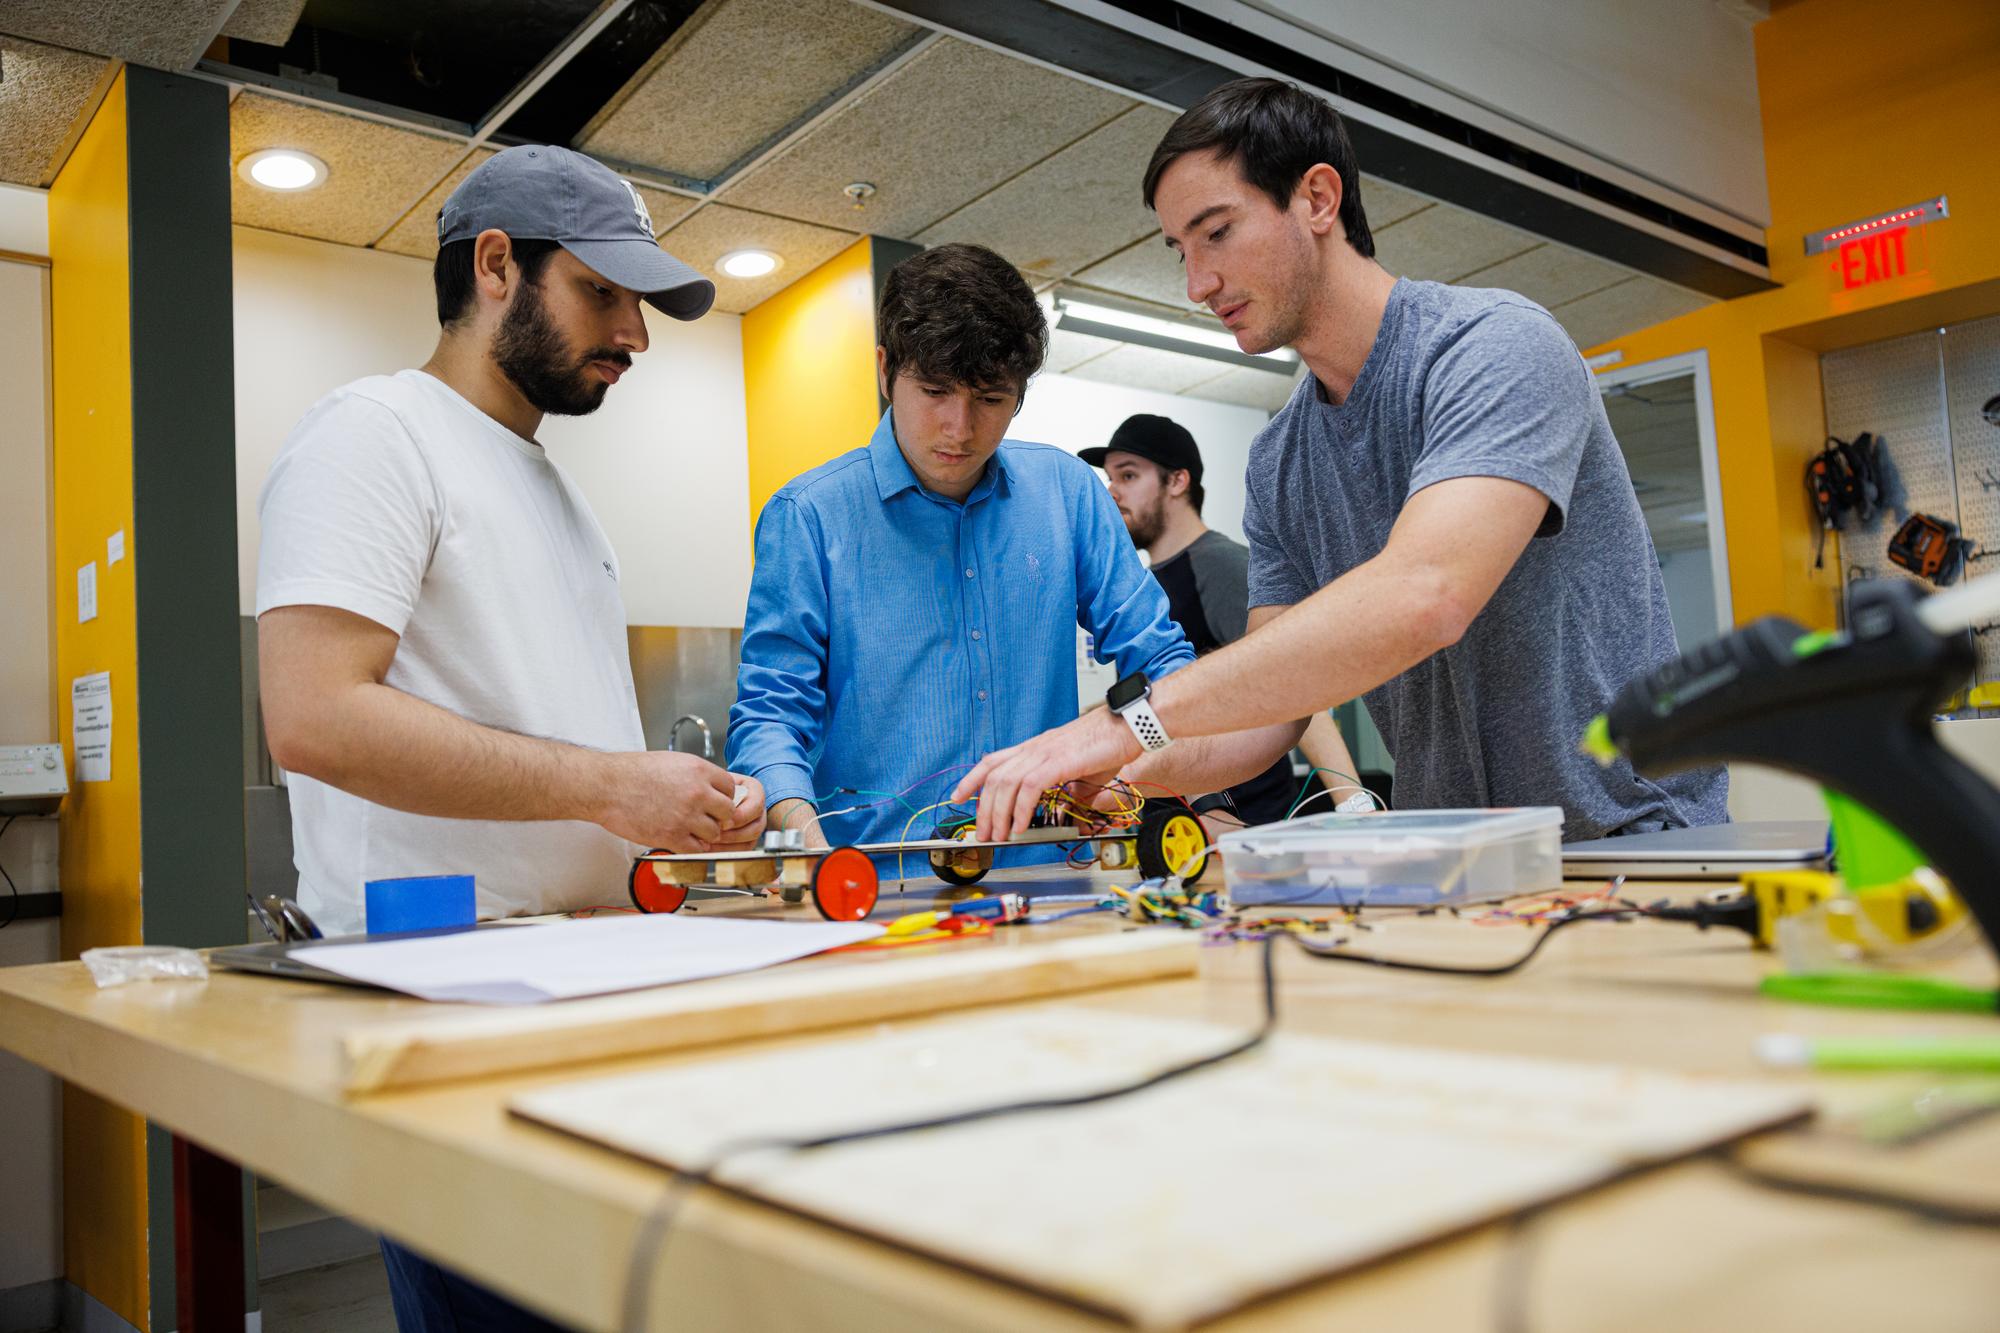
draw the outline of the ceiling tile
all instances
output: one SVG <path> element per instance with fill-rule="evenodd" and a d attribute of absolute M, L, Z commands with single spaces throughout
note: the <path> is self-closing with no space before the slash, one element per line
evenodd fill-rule
<path fill-rule="evenodd" d="M 1133 345 L 1125 345 L 1080 365 L 1068 373 L 1077 377 L 1134 388 L 1176 394 L 1216 377 L 1217 362 L 1208 358 Z"/>
<path fill-rule="evenodd" d="M 44 186 L 80 117 L 92 109 L 95 93 L 111 68 L 111 62 L 97 57 L 0 36 L 0 63 L 4 63 L 4 78 L 0 78 L 0 181 L 34 187 Z"/>
<path fill-rule="evenodd" d="M 918 35 L 916 27 L 844 0 L 711 0 L 680 30 L 579 136 L 578 146 L 585 151 L 669 170 L 700 180 L 714 179 Z"/>
<path fill-rule="evenodd" d="M 224 36 L 282 48 L 288 42 L 305 7 L 306 0 L 241 0 L 221 30 Z"/>
<path fill-rule="evenodd" d="M 987 245 L 1023 269 L 1066 276 L 1158 231 L 1156 219 L 1140 198 L 1140 181 L 1151 152 L 1176 117 L 1151 106 L 1137 106 L 1080 140 L 1025 171 L 921 233 L 917 239 L 927 245 L 958 241 Z"/>
<path fill-rule="evenodd" d="M 1550 308 L 1611 286 L 1635 275 L 1635 271 L 1557 243 L 1546 243 L 1524 253 L 1459 278 L 1460 285 L 1511 290 Z"/>
<path fill-rule="evenodd" d="M 1126 296 L 1165 305 L 1181 311 L 1204 309 L 1187 300 L 1185 274 L 1179 259 L 1156 232 L 1106 259 L 1083 270 L 1076 275 L 1081 282 Z"/>
<path fill-rule="evenodd" d="M 1540 243 L 1537 237 L 1472 212 L 1447 204 L 1435 204 L 1378 230 L 1373 228 L 1378 261 L 1394 276 L 1448 282 L 1526 251 Z"/>
<path fill-rule="evenodd" d="M 218 33 L 236 0 L 7 0 L 0 18 L 7 33 L 38 42 L 121 59 L 164 70 L 189 69 Z"/>
<path fill-rule="evenodd" d="M 400 221 L 416 199 L 465 151 L 459 142 L 259 95 L 246 90 L 231 104 L 232 218 L 237 224 L 364 247 Z M 297 148 L 325 161 L 329 176 L 320 186 L 294 193 L 272 192 L 249 183 L 233 167 L 249 154 L 265 148 Z"/>
<path fill-rule="evenodd" d="M 494 155 L 495 150 L 480 147 L 473 155 L 453 169 L 449 176 L 406 213 L 376 245 L 378 249 L 426 259 L 435 259 L 438 249 L 436 234 L 438 214 L 444 202 L 472 171 Z"/>
<path fill-rule="evenodd" d="M 1067 76 L 948 37 L 938 41 L 777 158 L 756 169 L 723 194 L 730 203 L 837 227 L 907 239 L 1132 106 L 1130 100 Z M 857 211 L 841 192 L 858 180 L 875 184 L 878 193 Z"/>
<path fill-rule="evenodd" d="M 1225 370 L 1221 375 L 1182 391 L 1182 395 L 1247 406 L 1274 413 L 1285 405 L 1294 391 L 1295 377 L 1244 367 L 1233 367 Z"/>
<path fill-rule="evenodd" d="M 1363 207 L 1372 233 L 1428 207 L 1435 201 L 1377 177 L 1362 173 L 1360 190 Z"/>
<path fill-rule="evenodd" d="M 716 309 L 741 315 L 854 243 L 856 234 L 710 203 L 661 236 L 661 244 L 676 257 L 713 279 L 717 290 Z M 717 265 L 722 255 L 741 248 L 763 248 L 779 255 L 784 262 L 776 272 L 759 279 L 739 279 L 722 274 Z"/>
<path fill-rule="evenodd" d="M 443 203 L 471 172 L 495 154 L 493 149 L 480 148 L 402 217 L 376 245 L 378 249 L 428 259 L 436 258 L 436 220 Z M 696 205 L 694 200 L 644 186 L 635 186 L 645 203 L 657 234 L 662 234 Z"/>
<path fill-rule="evenodd" d="M 1063 330 L 1052 330 L 1049 349 L 1043 365 L 1043 371 L 1061 374 L 1069 373 L 1085 362 L 1113 351 L 1125 345 L 1119 341 Z"/>
<path fill-rule="evenodd" d="M 1635 331 L 1676 317 L 1713 302 L 1712 298 L 1644 276 L 1636 276 L 1614 286 L 1553 308 L 1551 312 L 1584 350 Z"/>

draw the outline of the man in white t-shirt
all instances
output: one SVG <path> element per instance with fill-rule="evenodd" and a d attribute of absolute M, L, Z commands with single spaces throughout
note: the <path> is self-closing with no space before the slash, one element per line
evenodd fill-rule
<path fill-rule="evenodd" d="M 436 282 L 442 337 L 424 368 L 358 380 L 314 404 L 286 441 L 263 489 L 257 606 L 263 707 L 270 749 L 289 777 L 301 903 L 329 935 L 363 929 L 363 883 L 384 877 L 473 874 L 481 919 L 621 902 L 634 844 L 691 851 L 751 845 L 761 831 L 764 800 L 759 786 L 691 755 L 646 751 L 631 674 L 617 559 L 583 496 L 533 438 L 545 414 L 588 414 L 648 343 L 641 299 L 679 320 L 699 318 L 713 302 L 713 284 L 659 248 L 639 194 L 601 164 L 559 147 L 521 146 L 501 152 L 472 173 L 440 210 Z"/>

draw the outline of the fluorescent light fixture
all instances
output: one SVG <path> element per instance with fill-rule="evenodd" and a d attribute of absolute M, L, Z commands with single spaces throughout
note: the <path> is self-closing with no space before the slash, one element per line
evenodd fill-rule
<path fill-rule="evenodd" d="M 724 255 L 719 262 L 720 271 L 729 276 L 744 279 L 760 278 L 777 270 L 782 264 L 781 257 L 769 251 L 754 248 L 733 251 Z"/>
<path fill-rule="evenodd" d="M 1706 525 L 1708 521 L 1708 514 L 1704 511 L 1692 511 L 1677 515 L 1677 521 L 1684 524 L 1693 525 Z"/>
<path fill-rule="evenodd" d="M 1233 336 L 1225 330 L 1143 314 L 1060 295 L 1043 300 L 1056 328 L 1186 354 L 1195 355 L 1290 376 L 1298 362 L 1297 353 L 1288 347 L 1263 354 L 1243 353 Z"/>
<path fill-rule="evenodd" d="M 246 180 L 263 188 L 281 192 L 294 192 L 311 188 L 323 182 L 329 173 L 325 163 L 311 154 L 291 149 L 266 149 L 249 154 L 239 164 L 239 174 Z"/>

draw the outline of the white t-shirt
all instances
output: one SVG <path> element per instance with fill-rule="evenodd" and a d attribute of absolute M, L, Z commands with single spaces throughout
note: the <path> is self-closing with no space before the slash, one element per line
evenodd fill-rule
<path fill-rule="evenodd" d="M 406 370 L 349 384 L 316 403 L 293 430 L 271 469 L 260 498 L 261 542 L 256 613 L 299 604 L 330 606 L 363 616 L 401 635 L 385 683 L 486 726 L 614 752 L 645 749 L 635 696 L 615 553 L 579 491 L 539 446 L 506 429 L 432 375 Z M 633 846 L 593 824 L 574 821 L 500 822 L 443 819 L 389 809 L 300 774 L 289 777 L 300 903 L 328 935 L 362 930 L 364 882 L 392 876 L 472 873 L 481 919 L 621 902 Z"/>

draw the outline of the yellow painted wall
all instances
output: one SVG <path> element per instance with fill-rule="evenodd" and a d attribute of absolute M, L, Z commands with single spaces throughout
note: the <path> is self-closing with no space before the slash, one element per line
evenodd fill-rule
<path fill-rule="evenodd" d="M 1816 626 L 1832 625 L 1839 583 L 1832 567 L 1816 576 L 1811 568 L 1815 530 L 1804 489 L 1803 468 L 1825 437 L 1818 353 L 2000 311 L 2000 148 L 2000 7 L 1991 0 L 1932 0 L 1898 6 L 1874 0 L 1792 0 L 1754 30 L 1772 220 L 1767 242 L 1776 290 L 1717 304 L 1589 350 L 1622 352 L 1623 367 L 1706 349 L 1711 375 L 1734 608 L 1738 620 L 1779 612 Z M 1947 194 L 1952 217 L 1922 229 L 1929 271 L 1847 292 L 1837 290 L 1824 258 L 1804 255 L 1804 235 Z"/>
<path fill-rule="evenodd" d="M 111 672 L 113 736 L 109 782 L 75 783 L 61 813 L 62 950 L 67 959 L 90 947 L 141 943 L 134 554 L 145 535 L 133 530 L 132 406 L 125 78 L 121 73 L 49 193 L 54 446 L 52 466 L 56 717 L 75 773 L 69 683 L 80 674 Z M 64 1231 L 66 1277 L 130 1323 L 149 1328 L 145 1128 L 141 1119 L 68 1086 L 64 1094 Z M 96 561 L 98 615 L 88 623 L 77 622 L 76 570 Z M 106 539 L 120 529 L 126 533 L 127 559 L 106 565 Z"/>
<path fill-rule="evenodd" d="M 773 493 L 796 476 L 868 441 L 878 420 L 871 243 L 866 237 L 745 314 L 741 328 L 745 385 L 749 490 L 752 526 Z"/>

